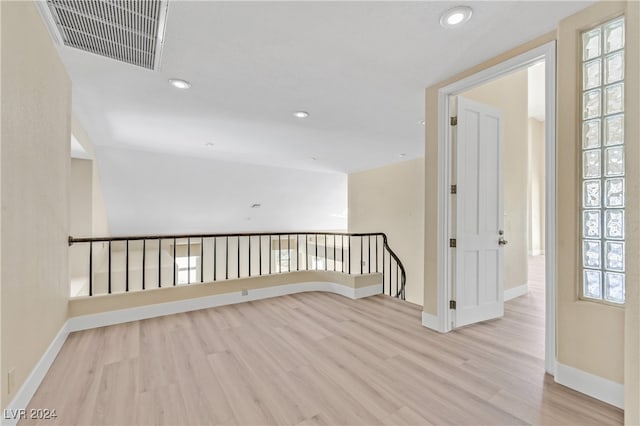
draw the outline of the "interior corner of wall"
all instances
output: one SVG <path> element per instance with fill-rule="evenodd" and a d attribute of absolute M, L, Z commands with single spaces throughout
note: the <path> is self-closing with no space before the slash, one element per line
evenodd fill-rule
<path fill-rule="evenodd" d="M 89 155 L 93 161 L 95 159 L 95 148 L 89 136 L 81 122 L 79 120 L 76 114 L 72 112 L 71 119 L 71 132 L 75 137 L 80 144 Z"/>

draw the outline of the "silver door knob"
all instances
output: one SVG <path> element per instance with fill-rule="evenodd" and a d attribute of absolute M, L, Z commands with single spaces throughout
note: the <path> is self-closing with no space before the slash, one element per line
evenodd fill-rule
<path fill-rule="evenodd" d="M 506 240 L 501 236 L 498 242 L 498 243 L 500 246 L 504 246 L 504 245 L 508 244 L 508 241 Z"/>

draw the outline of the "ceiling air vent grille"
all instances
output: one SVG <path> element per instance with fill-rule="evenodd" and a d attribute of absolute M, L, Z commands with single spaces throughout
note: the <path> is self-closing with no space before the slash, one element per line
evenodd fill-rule
<path fill-rule="evenodd" d="M 148 69 L 154 70 L 158 67 L 162 47 L 166 18 L 167 0 L 47 0 L 47 4 L 57 31 L 64 45 L 82 50 Z"/>

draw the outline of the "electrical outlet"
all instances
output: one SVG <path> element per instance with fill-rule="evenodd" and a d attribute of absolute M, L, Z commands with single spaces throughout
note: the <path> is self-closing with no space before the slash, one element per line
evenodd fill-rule
<path fill-rule="evenodd" d="M 13 392 L 14 385 L 15 381 L 14 379 L 15 373 L 15 368 L 9 371 L 7 375 L 7 393 L 10 394 Z"/>
<path fill-rule="evenodd" d="M 248 290 L 246 289 L 242 289 L 241 291 L 241 295 L 243 296 L 247 296 L 248 294 Z"/>

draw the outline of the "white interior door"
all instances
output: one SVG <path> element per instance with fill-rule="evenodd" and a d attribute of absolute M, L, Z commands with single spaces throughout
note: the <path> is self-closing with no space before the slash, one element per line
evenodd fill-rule
<path fill-rule="evenodd" d="M 457 186 L 455 209 L 455 229 L 456 247 L 454 251 L 454 275 L 453 296 L 456 301 L 455 326 L 458 327 L 502 316 L 504 312 L 503 275 L 503 251 L 502 247 L 505 243 L 503 236 L 503 188 L 502 155 L 503 136 L 502 127 L 502 114 L 500 110 L 462 97 L 457 97 L 457 124 L 454 128 L 456 144 L 455 182 Z"/>

